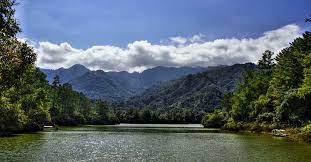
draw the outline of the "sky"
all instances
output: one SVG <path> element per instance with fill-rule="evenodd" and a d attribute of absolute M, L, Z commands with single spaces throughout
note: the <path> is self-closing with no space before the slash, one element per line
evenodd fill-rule
<path fill-rule="evenodd" d="M 304 22 L 304 18 L 308 17 L 311 13 L 311 0 L 257 0 L 236 0 L 232 1 L 224 0 L 94 0 L 90 1 L 82 0 L 18 0 L 19 4 L 16 8 L 16 16 L 23 30 L 18 36 L 33 46 L 38 54 L 37 66 L 54 69 L 62 67 L 67 68 L 78 63 L 83 65 L 93 70 L 101 69 L 107 71 L 139 71 L 157 66 L 203 66 L 230 65 L 235 63 L 256 62 L 264 50 L 271 50 L 277 53 L 306 30 L 310 30 L 310 24 Z"/>

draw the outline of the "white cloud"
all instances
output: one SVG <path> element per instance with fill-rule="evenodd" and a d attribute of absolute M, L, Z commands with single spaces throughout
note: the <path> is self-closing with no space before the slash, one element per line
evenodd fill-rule
<path fill-rule="evenodd" d="M 202 34 L 197 34 L 199 35 L 194 35 L 189 39 L 191 43 L 199 42 L 203 42 L 204 40 L 203 41 L 204 35 Z"/>
<path fill-rule="evenodd" d="M 166 44 L 152 44 L 146 40 L 133 42 L 128 44 L 127 48 L 122 48 L 114 46 L 94 46 L 88 49 L 77 49 L 73 47 L 68 43 L 55 44 L 47 42 L 41 42 L 35 47 L 38 54 L 37 66 L 44 68 L 54 68 L 64 67 L 66 68 L 78 63 L 94 70 L 100 69 L 110 71 L 141 71 L 147 68 L 158 66 L 203 66 L 230 65 L 235 63 L 256 62 L 260 57 L 262 52 L 266 50 L 270 50 L 275 52 L 279 52 L 283 48 L 288 46 L 291 41 L 300 36 L 300 27 L 294 24 L 291 24 L 278 29 L 266 32 L 261 36 L 257 38 L 239 39 L 234 38 L 226 39 L 219 39 L 212 41 L 203 41 L 203 35 L 195 35 L 190 38 L 177 37 L 169 38 L 170 43 Z"/>
<path fill-rule="evenodd" d="M 175 44 L 180 45 L 184 44 L 188 41 L 187 38 L 182 37 L 178 36 L 179 37 L 171 37 L 169 38 L 172 44 Z"/>

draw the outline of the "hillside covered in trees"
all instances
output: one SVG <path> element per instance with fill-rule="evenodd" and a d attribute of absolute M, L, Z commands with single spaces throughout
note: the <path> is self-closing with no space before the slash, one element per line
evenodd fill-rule
<path fill-rule="evenodd" d="M 257 67 L 253 64 L 249 63 L 250 64 L 238 64 L 231 66 L 223 66 L 211 68 L 204 72 L 196 74 L 191 74 L 176 80 L 166 82 L 162 84 L 153 87 L 136 96 L 135 96 L 120 104 L 125 110 L 130 109 L 129 113 L 134 113 L 127 116 L 135 116 L 135 111 L 141 110 L 144 111 L 150 111 L 155 119 L 151 120 L 155 122 L 181 123 L 196 123 L 200 122 L 203 114 L 210 112 L 219 105 L 225 93 L 234 91 L 236 84 L 244 72 L 251 70 Z M 120 120 L 123 121 L 127 121 L 124 116 L 128 115 L 121 115 Z M 129 121 L 133 121 L 135 119 L 129 119 Z"/>
<path fill-rule="evenodd" d="M 311 32 L 306 31 L 302 37 L 294 40 L 289 47 L 284 49 L 276 55 L 275 61 L 273 58 L 273 53 L 269 51 L 264 52 L 261 59 L 258 62 L 258 68 L 246 73 L 243 78 L 239 83 L 237 90 L 232 93 L 228 93 L 220 106 L 212 113 L 207 114 L 202 121 L 205 127 L 222 127 L 231 130 L 239 130 L 244 129 L 257 131 L 270 130 L 276 128 L 301 127 L 305 126 L 301 131 L 310 135 L 311 131 L 310 127 L 311 113 Z"/>
<path fill-rule="evenodd" d="M 141 94 L 131 98 L 127 100 L 126 105 L 133 108 L 139 108 L 148 107 L 158 109 L 160 110 L 184 108 L 190 108 L 197 111 L 210 111 L 219 104 L 223 97 L 223 93 L 235 91 L 234 90 L 237 82 L 245 71 L 255 68 L 255 65 L 250 63 L 251 64 L 238 64 L 231 66 L 214 68 L 201 73 L 195 74 L 191 74 L 176 80 L 166 82 L 157 86 L 152 87 Z"/>
<path fill-rule="evenodd" d="M 47 75 L 47 80 L 51 83 L 53 82 L 53 78 L 58 75 L 61 83 L 70 83 L 73 89 L 77 91 L 81 92 L 90 98 L 95 99 L 99 99 L 112 102 L 116 102 L 124 100 L 136 95 L 153 86 L 161 83 L 167 81 L 179 78 L 186 75 L 201 72 L 205 70 L 205 68 L 199 67 L 164 67 L 160 66 L 148 69 L 140 73 L 136 72 L 130 73 L 126 71 L 114 72 L 115 71 L 107 72 L 100 70 L 92 71 L 88 69 L 82 65 L 77 64 L 67 69 L 62 68 L 54 70 L 48 69 L 39 69 Z"/>

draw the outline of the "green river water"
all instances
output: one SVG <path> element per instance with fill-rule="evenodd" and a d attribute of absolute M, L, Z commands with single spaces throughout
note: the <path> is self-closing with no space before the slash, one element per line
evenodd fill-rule
<path fill-rule="evenodd" d="M 311 144 L 292 142 L 282 138 L 271 137 L 270 135 L 259 134 L 235 133 L 222 133 L 215 129 L 203 129 L 201 125 L 191 124 L 187 125 L 155 124 L 123 124 L 111 126 L 91 126 L 69 127 L 62 127 L 57 131 L 52 129 L 32 134 L 23 134 L 10 137 L 0 137 L 0 161 L 108 161 L 201 161 L 291 161 L 311 161 Z"/>

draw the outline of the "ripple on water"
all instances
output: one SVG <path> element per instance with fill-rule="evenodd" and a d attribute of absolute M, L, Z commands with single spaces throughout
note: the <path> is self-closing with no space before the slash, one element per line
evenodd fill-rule
<path fill-rule="evenodd" d="M 184 125 L 178 127 L 178 125 L 155 125 L 153 128 L 152 125 L 120 125 L 116 126 L 94 126 L 72 127 L 62 127 L 58 132 L 50 131 L 33 134 L 20 135 L 12 137 L 0 138 L 0 161 L 71 161 L 96 160 L 100 161 L 105 160 L 142 160 L 165 161 L 258 161 L 306 161 L 311 160 L 311 145 L 307 144 L 290 142 L 283 139 L 276 139 L 266 135 L 237 134 L 227 133 L 216 133 L 219 131 L 205 129 L 198 126 Z"/>

